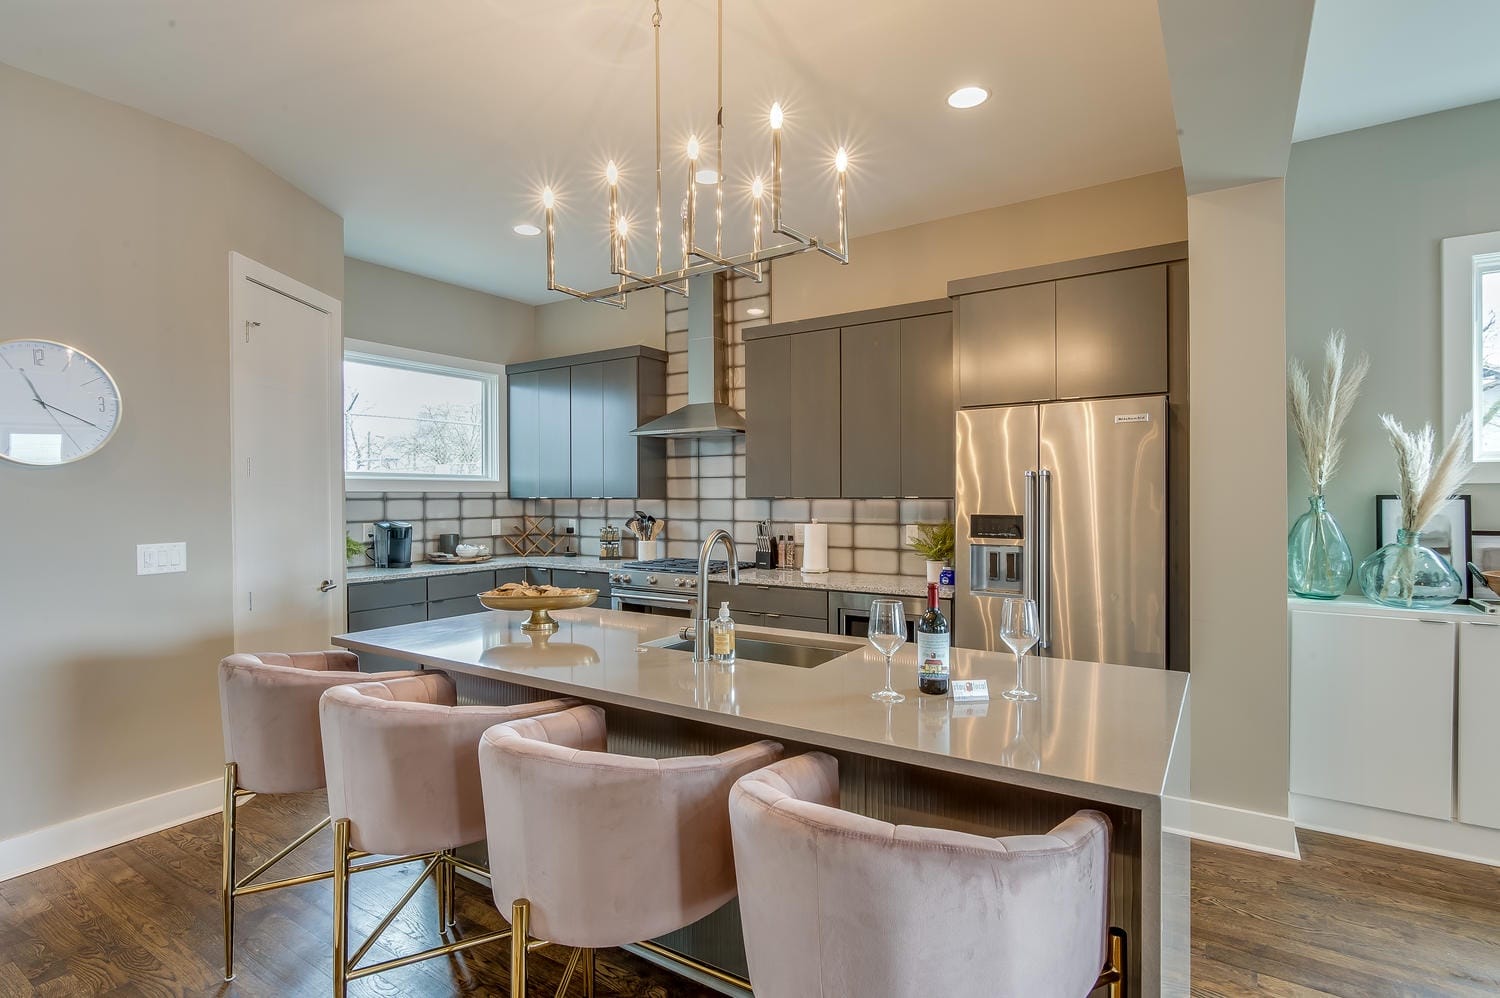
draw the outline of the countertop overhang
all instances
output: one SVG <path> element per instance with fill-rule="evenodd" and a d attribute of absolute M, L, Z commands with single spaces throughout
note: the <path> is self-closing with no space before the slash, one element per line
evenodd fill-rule
<path fill-rule="evenodd" d="M 732 667 L 693 664 L 690 653 L 649 646 L 648 642 L 676 635 L 681 619 L 591 608 L 553 613 L 561 626 L 553 635 L 533 635 L 520 629 L 525 613 L 490 612 L 345 634 L 334 639 L 335 645 L 547 691 L 741 730 L 756 737 L 769 737 L 1138 808 L 1155 808 L 1164 794 L 1175 745 L 1186 744 L 1187 675 L 1159 670 L 1041 658 L 1027 659 L 1027 686 L 1039 694 L 1037 703 L 1014 703 L 999 697 L 1014 682 L 1014 659 L 1007 654 L 955 648 L 952 654 L 953 679 L 988 679 L 993 700 L 971 704 L 919 694 L 915 680 L 915 651 L 909 643 L 896 655 L 894 684 L 908 699 L 890 707 L 868 696 L 883 683 L 884 660 L 859 639 L 755 627 L 739 627 L 741 635 L 845 647 L 848 653 L 811 669 L 741 659 Z"/>

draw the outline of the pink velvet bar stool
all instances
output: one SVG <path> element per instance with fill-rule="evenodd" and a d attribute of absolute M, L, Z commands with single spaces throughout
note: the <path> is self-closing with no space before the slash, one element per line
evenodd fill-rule
<path fill-rule="evenodd" d="M 1113 998 L 1124 996 L 1123 934 L 1108 930 L 1107 909 L 1111 825 L 1099 811 L 1079 811 L 1044 835 L 989 837 L 919 826 L 895 825 L 839 809 L 838 762 L 827 754 L 813 753 L 784 760 L 743 777 L 732 790 L 729 807 L 744 935 L 751 978 L 756 998 L 816 998 L 832 994 L 879 998 L 1081 998 L 1107 986 Z"/>
<path fill-rule="evenodd" d="M 236 860 L 237 825 L 236 804 L 247 795 L 301 793 L 324 789 L 326 783 L 318 705 L 321 694 L 331 687 L 369 680 L 371 675 L 358 672 L 358 657 L 352 652 L 333 650 L 285 653 L 234 654 L 223 659 L 219 667 L 219 686 L 225 754 L 221 890 L 223 914 L 225 980 L 233 979 L 235 898 L 331 877 L 332 871 L 255 884 L 256 879 L 330 824 L 327 816 L 245 877 L 237 877 Z M 415 676 L 417 672 L 402 672 L 386 676 Z"/>
<path fill-rule="evenodd" d="M 727 797 L 735 779 L 781 757 L 782 746 L 766 740 L 713 755 L 658 760 L 606 753 L 605 714 L 597 706 L 582 706 L 557 714 L 506 723 L 486 732 L 479 747 L 492 889 L 502 912 L 509 904 L 512 918 L 511 998 L 525 997 L 528 952 L 551 943 L 574 947 L 557 993 L 563 994 L 581 963 L 586 994 L 593 996 L 593 950 L 641 942 L 684 927 L 720 908 L 736 895 L 736 882 L 728 828 Z"/>
<path fill-rule="evenodd" d="M 448 942 L 420 952 L 360 966 L 368 951 L 430 876 L 436 884 L 440 928 L 445 931 L 454 923 L 454 877 L 460 868 L 484 878 L 488 872 L 454 854 L 457 848 L 486 838 L 485 809 L 481 796 L 478 749 L 482 734 L 496 724 L 567 710 L 579 701 L 562 699 L 508 706 L 458 705 L 455 685 L 444 673 L 426 672 L 416 676 L 367 682 L 329 689 L 320 701 L 324 756 L 327 762 L 329 807 L 334 829 L 334 995 L 343 998 L 349 981 L 510 937 L 508 929 Z M 353 953 L 349 953 L 349 890 L 350 860 L 363 853 L 422 860 L 423 870 L 396 905 Z"/>

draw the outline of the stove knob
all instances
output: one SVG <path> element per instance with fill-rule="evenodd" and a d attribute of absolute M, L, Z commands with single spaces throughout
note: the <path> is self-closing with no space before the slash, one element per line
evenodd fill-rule
<path fill-rule="evenodd" d="M 677 584 L 678 588 L 691 588 L 694 584 L 694 580 L 686 578 L 677 579 Z"/>
<path fill-rule="evenodd" d="M 654 586 L 658 584 L 658 578 L 654 575 L 648 575 L 645 580 L 646 584 Z"/>

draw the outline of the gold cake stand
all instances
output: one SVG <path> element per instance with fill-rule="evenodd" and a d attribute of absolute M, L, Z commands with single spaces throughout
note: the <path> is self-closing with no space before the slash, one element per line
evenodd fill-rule
<path fill-rule="evenodd" d="M 550 596 L 496 596 L 485 594 L 478 595 L 480 602 L 488 609 L 499 611 L 530 611 L 530 617 L 520 626 L 523 631 L 549 634 L 558 630 L 558 622 L 549 614 L 550 610 L 577 609 L 591 605 L 598 599 L 597 589 L 589 589 L 577 594 Z"/>

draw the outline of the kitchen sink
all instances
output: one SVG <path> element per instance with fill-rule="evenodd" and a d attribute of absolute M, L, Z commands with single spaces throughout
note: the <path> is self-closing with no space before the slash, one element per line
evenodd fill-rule
<path fill-rule="evenodd" d="M 736 642 L 736 658 L 778 664 L 799 668 L 812 668 L 851 652 L 850 647 L 774 641 L 739 636 Z M 691 639 L 682 639 L 674 637 L 647 643 L 651 647 L 656 647 L 668 650 L 692 652 L 694 643 Z"/>

